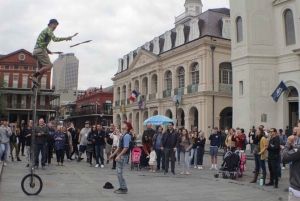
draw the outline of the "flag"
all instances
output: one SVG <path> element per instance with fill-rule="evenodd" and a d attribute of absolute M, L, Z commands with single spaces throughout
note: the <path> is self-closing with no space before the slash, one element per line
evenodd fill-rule
<path fill-rule="evenodd" d="M 134 90 L 133 90 L 131 95 L 130 98 L 129 97 L 131 103 L 135 101 L 138 97 L 140 94 L 138 91 Z"/>
<path fill-rule="evenodd" d="M 123 113 L 125 113 L 125 105 L 121 105 L 122 114 Z"/>
<path fill-rule="evenodd" d="M 139 110 L 145 109 L 146 105 L 146 104 L 144 100 L 142 100 L 138 102 Z"/>
<path fill-rule="evenodd" d="M 281 81 L 281 82 L 275 90 L 271 96 L 275 102 L 277 102 L 282 93 L 286 90 L 287 90 L 287 88 L 283 81 Z"/>

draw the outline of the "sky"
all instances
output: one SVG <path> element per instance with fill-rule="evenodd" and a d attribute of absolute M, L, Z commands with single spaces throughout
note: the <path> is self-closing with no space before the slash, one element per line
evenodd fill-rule
<path fill-rule="evenodd" d="M 175 17 L 183 13 L 185 0 L 75 0 L 1 0 L 0 9 L 0 17 L 1 21 L 0 30 L 0 54 L 8 54 L 22 48 L 32 52 L 37 38 L 39 34 L 47 25 L 50 19 L 54 18 L 58 20 L 59 24 L 54 33 L 58 37 L 66 37 L 78 32 L 78 35 L 72 41 L 66 42 L 51 42 L 48 47 L 52 52 L 61 51 L 65 53 L 74 53 L 79 60 L 79 73 L 78 88 L 82 90 L 92 87 L 107 87 L 113 85 L 112 78 L 117 71 L 118 65 L 118 59 L 141 46 L 174 27 Z M 202 0 L 203 6 L 203 12 L 211 8 L 219 8 L 224 7 L 229 8 L 229 0 Z M 87 40 L 92 40 L 92 42 L 72 48 L 68 46 Z M 58 55 L 50 55 L 51 61 L 55 61 Z"/>

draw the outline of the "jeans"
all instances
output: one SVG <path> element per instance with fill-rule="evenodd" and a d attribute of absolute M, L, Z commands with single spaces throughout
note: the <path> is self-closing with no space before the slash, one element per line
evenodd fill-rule
<path fill-rule="evenodd" d="M 5 149 L 5 145 L 1 143 L 0 144 L 0 161 L 2 157 Z"/>
<path fill-rule="evenodd" d="M 251 153 L 253 153 L 255 145 L 253 143 L 251 144 L 250 145 Z"/>
<path fill-rule="evenodd" d="M 194 166 L 198 165 L 197 164 L 197 148 L 193 148 L 192 150 L 191 148 L 191 152 L 189 160 L 189 164 L 193 165 L 191 163 L 194 157 Z"/>
<path fill-rule="evenodd" d="M 103 152 L 103 146 L 99 145 L 95 145 L 96 159 L 96 164 L 99 164 L 99 159 L 100 157 L 101 165 L 105 164 L 104 163 Z M 127 164 L 127 159 L 126 162 Z"/>
<path fill-rule="evenodd" d="M 60 150 L 56 150 L 56 153 L 57 163 L 59 163 L 63 164 L 64 160 L 64 149 L 58 149 Z"/>
<path fill-rule="evenodd" d="M 161 169 L 160 168 L 160 165 L 160 164 L 162 160 L 162 165 L 161 165 L 162 167 L 161 168 L 164 169 L 165 169 L 165 156 L 164 152 L 160 149 L 155 149 L 155 150 L 157 157 L 157 170 Z"/>
<path fill-rule="evenodd" d="M 77 143 L 73 142 L 72 144 L 73 148 L 73 150 L 70 156 L 71 159 L 74 153 L 75 154 L 75 158 L 77 154 L 77 158 L 79 154 L 78 147 Z"/>
<path fill-rule="evenodd" d="M 177 149 L 177 158 L 179 164 L 180 161 L 180 146 L 178 146 Z"/>
<path fill-rule="evenodd" d="M 35 166 L 38 166 L 39 164 L 39 154 L 41 151 L 41 157 L 42 155 L 41 161 L 41 165 L 44 166 L 45 166 L 45 162 L 46 148 L 46 144 L 36 144 L 34 147 L 34 152 L 35 162 Z"/>
<path fill-rule="evenodd" d="M 197 165 L 198 165 L 202 166 L 203 164 L 204 149 L 204 147 L 198 147 L 197 150 Z"/>
<path fill-rule="evenodd" d="M 19 158 L 19 154 L 18 143 L 16 142 L 14 143 L 10 142 L 10 153 L 11 157 L 13 157 L 13 153 L 12 153 L 15 148 L 15 158 L 17 159 L 18 156 Z"/>
<path fill-rule="evenodd" d="M 117 174 L 119 182 L 120 188 L 123 189 L 127 189 L 126 181 L 125 180 L 123 176 L 123 169 L 127 162 L 129 155 L 125 154 L 123 155 L 122 155 L 117 163 L 118 164 L 117 171 L 118 174 Z"/>
<path fill-rule="evenodd" d="M 269 159 L 268 161 L 268 165 L 270 173 L 270 183 L 275 183 L 273 184 L 278 185 L 278 160 L 274 159 L 276 160 L 272 159 Z"/>
<path fill-rule="evenodd" d="M 281 168 L 281 154 L 279 154 L 278 165 L 278 170 L 277 168 L 278 173 L 278 177 L 280 177 L 280 179 L 282 175 Z"/>
<path fill-rule="evenodd" d="M 171 171 L 174 172 L 175 170 L 175 150 L 174 152 L 173 148 L 166 148 L 164 149 L 165 159 L 165 171 L 168 171 L 169 167 L 169 159 L 171 156 Z"/>
<path fill-rule="evenodd" d="M 7 162 L 7 155 L 9 146 L 9 142 L 7 143 L 2 143 L 1 145 L 2 149 L 2 153 L 0 158 L 2 161 L 2 157 L 3 157 L 3 161 L 6 162 Z"/>
<path fill-rule="evenodd" d="M 53 143 L 47 143 L 46 150 L 45 162 L 49 164 L 51 164 L 51 160 L 53 153 Z"/>
<path fill-rule="evenodd" d="M 18 149 L 20 153 L 21 150 L 22 155 L 24 155 L 24 151 L 26 138 L 24 137 L 20 137 L 19 140 Z M 21 148 L 22 145 L 22 150 Z"/>
<path fill-rule="evenodd" d="M 261 168 L 263 172 L 263 174 L 267 175 L 266 174 L 266 161 L 264 160 L 259 159 L 261 158 L 261 155 L 254 154 L 256 155 L 254 155 L 255 159 L 255 170 L 258 174 L 260 170 L 260 168 Z"/>
<path fill-rule="evenodd" d="M 182 169 L 184 171 L 189 171 L 189 167 L 190 155 L 189 157 L 190 152 L 180 152 L 180 154 Z"/>

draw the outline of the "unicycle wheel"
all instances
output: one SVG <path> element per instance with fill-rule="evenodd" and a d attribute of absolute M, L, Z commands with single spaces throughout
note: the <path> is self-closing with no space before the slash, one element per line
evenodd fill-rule
<path fill-rule="evenodd" d="M 41 179 L 38 175 L 34 174 L 28 174 L 22 179 L 21 184 L 22 191 L 27 195 L 29 196 L 34 195 L 38 195 L 41 191 L 43 187 L 43 184 Z"/>

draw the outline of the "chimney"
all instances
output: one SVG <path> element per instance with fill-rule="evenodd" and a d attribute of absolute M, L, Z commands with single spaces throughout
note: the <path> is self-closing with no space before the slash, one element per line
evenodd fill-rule
<path fill-rule="evenodd" d="M 100 85 L 100 92 L 103 92 L 102 85 Z"/>

